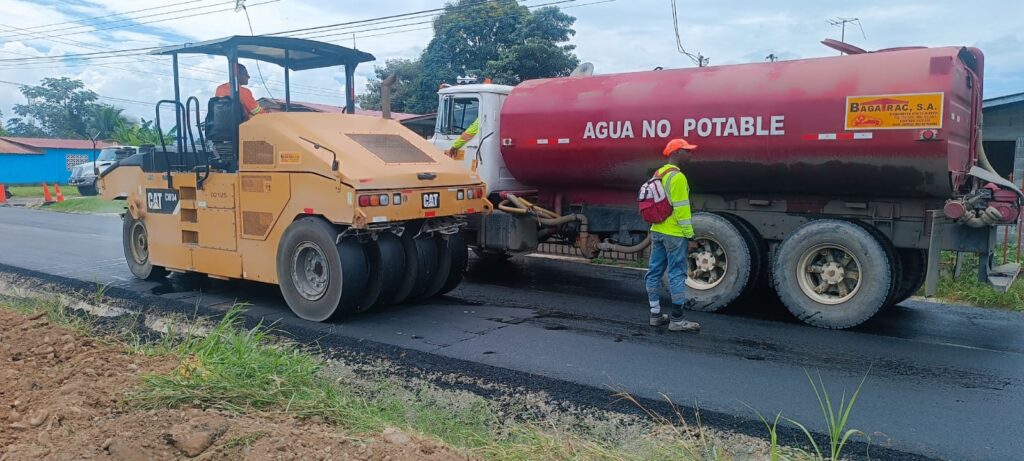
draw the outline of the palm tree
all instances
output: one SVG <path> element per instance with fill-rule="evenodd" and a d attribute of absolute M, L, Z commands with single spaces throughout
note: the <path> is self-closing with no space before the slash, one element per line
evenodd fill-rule
<path fill-rule="evenodd" d="M 99 104 L 94 107 L 89 122 L 89 130 L 91 135 L 95 135 L 99 131 L 99 139 L 107 139 L 111 137 L 118 128 L 128 123 L 127 118 L 122 115 L 124 109 L 104 104 Z"/>

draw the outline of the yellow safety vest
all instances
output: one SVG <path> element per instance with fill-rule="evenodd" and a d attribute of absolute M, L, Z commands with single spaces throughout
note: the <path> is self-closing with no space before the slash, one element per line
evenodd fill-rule
<path fill-rule="evenodd" d="M 664 188 L 673 207 L 673 213 L 665 221 L 651 226 L 651 231 L 672 236 L 690 238 L 694 238 L 694 232 L 692 224 L 692 216 L 689 195 L 688 179 L 675 165 L 669 164 L 660 168 L 656 174 L 661 175 Z M 670 170 L 676 170 L 675 174 L 671 174 Z"/>
<path fill-rule="evenodd" d="M 478 117 L 462 134 L 459 138 L 454 141 L 451 147 L 455 149 L 460 149 L 466 145 L 470 140 L 478 134 L 480 124 L 479 123 L 480 121 Z"/>

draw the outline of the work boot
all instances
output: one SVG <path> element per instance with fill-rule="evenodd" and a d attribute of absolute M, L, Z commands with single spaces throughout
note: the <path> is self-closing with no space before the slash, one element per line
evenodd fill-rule
<path fill-rule="evenodd" d="M 677 320 L 673 319 L 669 324 L 669 331 L 695 332 L 699 332 L 701 328 L 699 323 L 682 319 Z"/>
<path fill-rule="evenodd" d="M 650 317 L 650 326 L 662 326 L 670 323 L 669 315 L 665 314 L 654 314 L 652 313 Z"/>

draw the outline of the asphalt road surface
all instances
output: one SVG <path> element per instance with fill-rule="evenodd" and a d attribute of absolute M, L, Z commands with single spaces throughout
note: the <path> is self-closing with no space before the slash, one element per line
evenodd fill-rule
<path fill-rule="evenodd" d="M 806 374 L 820 376 L 834 395 L 849 393 L 867 376 L 850 424 L 871 434 L 872 444 L 901 452 L 943 459 L 998 460 L 1020 459 L 1024 449 L 1024 314 L 909 301 L 848 332 L 821 330 L 793 322 L 776 301 L 768 299 L 741 306 L 727 314 L 691 313 L 691 318 L 704 324 L 701 334 L 679 334 L 648 327 L 642 270 L 601 267 L 537 257 L 523 257 L 500 263 L 472 260 L 468 280 L 446 297 L 420 304 L 393 308 L 329 324 L 308 323 L 292 316 L 274 286 L 243 282 L 196 281 L 178 274 L 162 284 L 134 280 L 123 261 L 120 220 L 116 217 L 66 214 L 0 207 L 0 263 L 88 282 L 109 283 L 122 288 L 224 310 L 239 300 L 254 304 L 248 314 L 282 322 L 279 326 L 314 329 L 327 336 L 373 342 L 427 354 L 601 390 L 622 390 L 656 401 L 663 393 L 677 403 L 748 420 L 756 417 L 747 405 L 772 416 L 779 411 L 817 431 L 824 431 L 819 408 Z"/>

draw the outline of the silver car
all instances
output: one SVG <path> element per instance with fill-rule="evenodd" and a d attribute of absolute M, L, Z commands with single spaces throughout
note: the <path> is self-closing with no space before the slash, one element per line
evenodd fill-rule
<path fill-rule="evenodd" d="M 133 146 L 104 147 L 99 153 L 94 162 L 88 162 L 75 166 L 72 171 L 69 181 L 70 185 L 77 186 L 79 193 L 84 196 L 90 196 L 98 194 L 95 184 L 97 178 L 96 173 L 101 173 L 107 169 L 117 161 L 132 156 L 138 152 L 138 148 Z"/>

